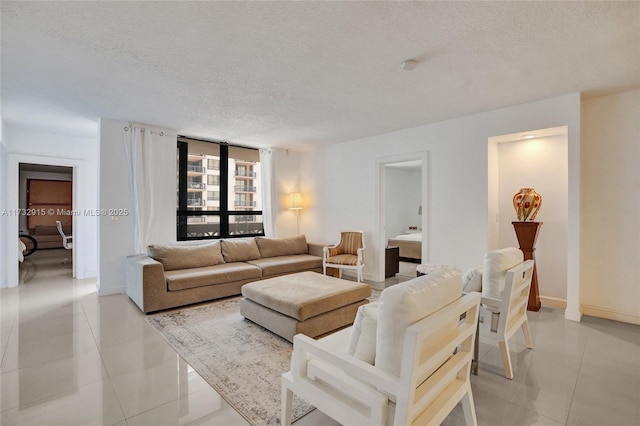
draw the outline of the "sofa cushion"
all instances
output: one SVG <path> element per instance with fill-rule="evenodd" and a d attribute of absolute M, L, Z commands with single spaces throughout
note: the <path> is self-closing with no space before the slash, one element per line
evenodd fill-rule
<path fill-rule="evenodd" d="M 262 258 L 303 254 L 308 254 L 308 248 L 305 235 L 301 235 L 301 236 L 289 238 L 278 238 L 256 237 L 255 239 Z"/>
<path fill-rule="evenodd" d="M 520 249 L 513 247 L 510 247 L 488 252 L 485 256 L 483 266 L 482 285 L 482 295 L 501 299 L 504 289 L 507 271 L 524 261 L 523 253 Z"/>
<path fill-rule="evenodd" d="M 307 270 L 318 269 L 322 268 L 322 258 L 315 256 L 304 254 L 299 255 L 283 256 L 268 258 L 264 258 L 248 261 L 246 262 L 261 268 L 263 277 L 267 277 L 272 276 Z"/>
<path fill-rule="evenodd" d="M 186 246 L 149 245 L 148 249 L 148 253 L 150 257 L 163 264 L 164 270 L 167 271 L 212 266 L 224 263 L 225 261 L 222 256 L 220 242 L 216 242 L 202 245 Z"/>
<path fill-rule="evenodd" d="M 374 302 L 359 307 L 351 331 L 349 338 L 347 353 L 361 360 L 373 365 L 375 361 L 376 347 L 376 339 L 378 316 L 378 303 Z"/>
<path fill-rule="evenodd" d="M 383 371 L 396 376 L 400 375 L 402 353 L 406 329 L 410 326 L 457 299 L 461 297 L 461 275 L 458 271 L 447 269 L 440 269 L 433 272 L 385 289 L 379 299 L 379 306 L 378 323 L 376 339 L 376 350 L 375 365 Z"/>
<path fill-rule="evenodd" d="M 257 259 L 260 259 L 260 251 L 259 251 L 254 238 L 247 239 L 243 238 L 241 239 L 226 239 L 220 241 L 221 245 L 222 254 L 226 262 L 240 262 Z"/>
<path fill-rule="evenodd" d="M 175 291 L 193 288 L 253 279 L 259 280 L 261 276 L 261 270 L 254 266 L 239 261 L 234 263 L 226 263 L 213 266 L 176 270 L 165 272 L 168 290 Z"/>

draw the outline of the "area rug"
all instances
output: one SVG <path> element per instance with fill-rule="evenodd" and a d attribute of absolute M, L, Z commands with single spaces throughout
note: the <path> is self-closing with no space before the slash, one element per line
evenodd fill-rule
<path fill-rule="evenodd" d="M 253 425 L 280 425 L 281 377 L 282 373 L 289 371 L 292 346 L 290 342 L 245 319 L 239 313 L 239 296 L 196 306 L 164 312 L 147 316 L 147 320 L 190 365 L 237 411 Z M 300 418 L 314 408 L 295 396 L 293 406 L 293 419 Z"/>
<path fill-rule="evenodd" d="M 292 343 L 245 319 L 239 313 L 240 296 L 194 306 L 149 315 L 145 318 L 189 364 L 237 411 L 252 425 L 280 425 L 281 377 L 282 373 L 290 370 Z M 304 401 L 294 396 L 293 407 L 293 419 L 299 419 L 314 408 Z M 380 290 L 372 289 L 371 301 L 377 300 L 380 294 Z"/>

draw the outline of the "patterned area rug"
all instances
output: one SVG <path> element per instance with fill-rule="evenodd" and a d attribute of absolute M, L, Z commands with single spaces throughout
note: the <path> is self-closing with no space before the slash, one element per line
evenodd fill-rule
<path fill-rule="evenodd" d="M 289 370 L 292 347 L 290 342 L 244 318 L 239 312 L 239 296 L 205 304 L 148 315 L 146 319 L 189 364 L 237 411 L 253 425 L 280 425 L 281 389 L 281 374 Z M 293 408 L 293 420 L 298 419 L 315 408 L 294 395 Z M 377 300 L 381 290 L 372 289 L 371 301 Z"/>
<path fill-rule="evenodd" d="M 229 404 L 253 425 L 273 425 L 280 424 L 280 412 L 281 374 L 290 370 L 290 360 L 292 349 L 292 343 L 247 320 L 239 313 L 239 296 L 202 305 L 164 312 L 147 316 L 147 321 L 164 336 L 167 341 Z M 314 408 L 296 397 L 293 406 L 293 419 L 301 417 Z"/>

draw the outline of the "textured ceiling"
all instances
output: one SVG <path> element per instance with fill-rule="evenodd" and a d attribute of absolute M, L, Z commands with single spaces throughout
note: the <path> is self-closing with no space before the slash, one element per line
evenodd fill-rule
<path fill-rule="evenodd" d="M 340 142 L 574 92 L 596 95 L 640 87 L 640 2 L 171 2 L 1 2 L 1 83 L 2 119 L 11 124 L 70 134 L 95 136 L 97 119 L 101 117 L 141 122 L 178 130 L 182 134 L 229 141 L 252 146 L 275 146 L 297 150 Z M 401 61 L 412 57 L 420 61 L 413 71 L 401 70 Z"/>

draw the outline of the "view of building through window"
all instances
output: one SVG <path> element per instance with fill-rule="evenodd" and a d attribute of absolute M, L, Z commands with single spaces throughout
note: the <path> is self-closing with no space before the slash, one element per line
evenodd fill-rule
<path fill-rule="evenodd" d="M 178 240 L 227 237 L 234 236 L 263 235 L 259 151 L 254 149 L 245 148 L 216 143 L 179 138 L 178 157 Z M 181 188 L 181 177 L 186 179 L 186 190 Z"/>

